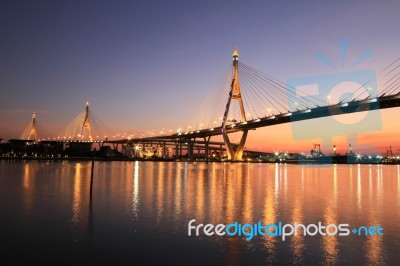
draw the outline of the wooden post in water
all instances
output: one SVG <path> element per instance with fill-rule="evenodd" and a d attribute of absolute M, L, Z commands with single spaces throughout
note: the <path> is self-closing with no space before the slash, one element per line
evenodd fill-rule
<path fill-rule="evenodd" d="M 92 201 L 92 195 L 93 181 L 94 167 L 95 157 L 95 153 L 96 149 L 94 149 L 92 161 L 91 168 L 91 172 L 90 187 L 90 204 Z"/>

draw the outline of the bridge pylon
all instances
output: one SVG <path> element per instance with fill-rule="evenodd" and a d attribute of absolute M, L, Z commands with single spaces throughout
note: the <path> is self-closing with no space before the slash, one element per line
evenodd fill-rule
<path fill-rule="evenodd" d="M 30 129 L 28 134 L 28 138 L 26 139 L 31 140 L 37 140 L 37 136 L 36 123 L 36 117 L 35 113 L 33 113 L 32 118 L 32 125 Z"/>
<path fill-rule="evenodd" d="M 239 143 L 235 151 L 232 144 L 228 136 L 228 125 L 227 125 L 229 113 L 232 101 L 237 101 L 239 105 L 241 119 L 243 122 L 246 121 L 246 115 L 243 102 L 239 81 L 238 61 L 239 55 L 236 47 L 233 52 L 233 77 L 231 87 L 224 114 L 222 125 L 222 133 L 227 152 L 228 160 L 239 161 L 243 160 L 243 152 L 248 132 L 249 131 L 244 129 Z"/>
<path fill-rule="evenodd" d="M 82 139 L 84 139 L 86 136 L 91 142 L 93 139 L 91 132 L 91 129 L 89 117 L 89 105 L 90 105 L 88 101 L 86 103 L 86 111 L 84 121 L 83 121 L 79 136 Z"/>

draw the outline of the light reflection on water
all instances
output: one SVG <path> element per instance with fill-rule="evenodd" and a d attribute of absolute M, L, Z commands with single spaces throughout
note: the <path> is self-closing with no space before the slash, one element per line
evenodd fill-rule
<path fill-rule="evenodd" d="M 337 165 L 318 167 L 278 164 L 261 164 L 133 162 L 95 162 L 93 200 L 90 204 L 90 162 L 12 162 L 0 161 L 0 208 L 3 218 L 0 223 L 5 240 L 10 241 L 10 248 L 21 248 L 30 245 L 53 250 L 62 256 L 66 250 L 87 259 L 95 257 L 101 261 L 108 258 L 112 261 L 129 262 L 139 260 L 181 262 L 187 263 L 260 264 L 288 263 L 298 265 L 310 264 L 337 265 L 345 263 L 379 265 L 395 263 L 400 259 L 398 252 L 400 248 L 400 166 L 378 165 Z M 195 218 L 197 223 L 225 224 L 234 222 L 255 224 L 260 221 L 265 225 L 272 223 L 333 224 L 348 223 L 351 227 L 379 225 L 384 228 L 384 236 L 314 236 L 302 236 L 302 230 L 298 230 L 298 235 L 289 237 L 284 241 L 277 237 L 257 236 L 246 242 L 245 237 L 187 236 L 187 223 Z M 143 255 L 150 249 L 154 250 L 154 258 Z M 22 243 L 22 239 L 32 239 Z"/>

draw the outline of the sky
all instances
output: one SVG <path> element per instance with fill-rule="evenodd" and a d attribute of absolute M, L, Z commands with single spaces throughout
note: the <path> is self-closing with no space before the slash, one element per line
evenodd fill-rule
<path fill-rule="evenodd" d="M 284 82 L 294 78 L 334 74 L 350 70 L 349 66 L 365 51 L 370 50 L 373 55 L 352 70 L 374 69 L 379 79 L 384 68 L 400 56 L 400 37 L 398 33 L 400 2 L 396 1 L 176 1 L 12 1 L 2 0 L 0 6 L 0 138 L 7 139 L 19 137 L 29 123 L 33 112 L 49 136 L 57 136 L 84 110 L 86 101 L 90 102 L 90 107 L 103 124 L 114 132 L 139 132 L 173 130 L 186 125 L 199 110 L 200 106 L 232 64 L 232 49 L 237 46 L 240 56 L 240 61 Z M 254 150 L 308 151 L 316 141 L 328 147 L 333 142 L 344 153 L 349 142 L 361 150 L 372 146 L 381 151 L 392 145 L 395 152 L 400 148 L 400 142 L 397 138 L 400 128 L 394 120 L 400 109 L 378 111 L 379 126 L 365 131 L 326 137 L 313 134 L 313 139 L 298 139 L 291 124 L 265 128 L 250 132 L 246 147 Z M 339 42 L 344 39 L 349 43 L 345 63 L 341 64 Z M 339 66 L 333 69 L 315 58 L 320 51 Z M 298 125 L 314 129 L 325 122 L 322 118 Z"/>

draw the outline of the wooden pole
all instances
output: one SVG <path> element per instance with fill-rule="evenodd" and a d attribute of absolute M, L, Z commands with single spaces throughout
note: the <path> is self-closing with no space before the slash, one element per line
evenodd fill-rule
<path fill-rule="evenodd" d="M 90 203 L 92 200 L 92 195 L 93 181 L 94 167 L 95 157 L 93 156 L 92 160 L 91 169 L 91 173 L 90 188 Z"/>

